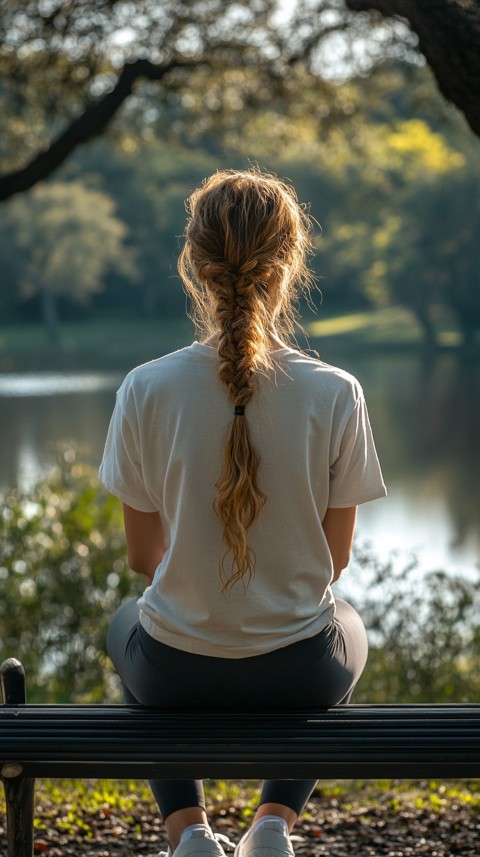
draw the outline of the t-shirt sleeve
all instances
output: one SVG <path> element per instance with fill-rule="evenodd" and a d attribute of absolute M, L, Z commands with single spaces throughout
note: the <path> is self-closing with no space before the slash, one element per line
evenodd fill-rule
<path fill-rule="evenodd" d="M 386 496 L 386 491 L 370 425 L 367 407 L 362 393 L 357 400 L 354 409 L 345 424 L 334 453 L 334 459 L 330 466 L 330 477 L 328 506 L 334 508 L 346 508 Z"/>
<path fill-rule="evenodd" d="M 142 464 L 138 430 L 135 419 L 131 415 L 128 419 L 118 394 L 117 399 L 109 427 L 102 461 L 100 467 L 99 473 L 101 481 L 107 490 L 125 503 L 138 511 L 151 512 L 157 511 L 146 490 L 142 472 Z"/>

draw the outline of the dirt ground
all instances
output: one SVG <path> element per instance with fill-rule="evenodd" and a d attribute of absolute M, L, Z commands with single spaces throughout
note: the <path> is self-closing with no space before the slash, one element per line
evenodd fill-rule
<path fill-rule="evenodd" d="M 396 785 L 363 788 L 340 794 L 317 792 L 309 803 L 305 815 L 295 828 L 293 842 L 297 857 L 382 857 L 417 857 L 422 854 L 432 857 L 480 857 L 480 790 L 457 786 L 453 787 L 418 783 L 407 789 Z M 149 800 L 144 797 L 135 798 L 128 810 L 107 806 L 80 811 L 67 806 L 62 807 L 41 795 L 36 807 L 35 854 L 52 857 L 155 857 L 167 847 L 163 825 Z M 225 799 L 210 807 L 213 831 L 227 835 L 235 845 L 244 831 L 247 802 L 241 796 L 231 800 Z M 6 847 L 4 817 L 0 816 L 0 846 Z"/>

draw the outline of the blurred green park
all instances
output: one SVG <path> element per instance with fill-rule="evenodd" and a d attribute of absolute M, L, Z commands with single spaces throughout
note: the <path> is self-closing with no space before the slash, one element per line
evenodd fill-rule
<path fill-rule="evenodd" d="M 0 299 L 1 356 L 17 350 L 26 325 L 34 344 L 40 324 L 51 347 L 62 348 L 63 325 L 95 326 L 112 318 L 131 322 L 156 319 L 173 326 L 184 316 L 185 300 L 175 267 L 185 221 L 184 199 L 204 177 L 219 168 L 245 168 L 253 164 L 291 180 L 316 222 L 314 267 L 320 291 L 312 298 L 321 331 L 323 313 L 353 315 L 399 307 L 408 309 L 412 332 L 405 332 L 404 316 L 399 315 L 398 339 L 422 340 L 430 349 L 447 344 L 476 352 L 480 325 L 479 142 L 459 110 L 445 102 L 407 27 L 387 19 L 352 15 L 339 0 L 311 3 L 240 2 L 227 11 L 220 3 L 161 4 L 140 0 L 134 4 L 112 3 L 84 3 L 6 4 L 0 73 L 3 81 L 0 93 L 4 130 L 0 145 L 2 205 L 0 211 L 1 294 Z M 144 57 L 146 69 L 114 106 L 106 102 L 119 90 L 121 76 Z M 389 341 L 397 339 L 394 322 Z"/>
<path fill-rule="evenodd" d="M 19 3 L 12 0 L 4 5 L 0 50 L 0 103 L 4 125 L 0 143 L 0 258 L 0 377 L 33 372 L 123 371 L 190 342 L 194 335 L 176 265 L 186 219 L 185 199 L 204 177 L 218 169 L 257 166 L 290 180 L 315 221 L 315 256 L 310 260 L 319 287 L 300 308 L 299 346 L 316 349 L 331 362 L 371 354 L 377 374 L 395 357 L 417 360 L 426 417 L 415 426 L 417 386 L 409 400 L 395 400 L 392 415 L 376 406 L 388 446 L 400 424 L 419 457 L 438 451 L 434 481 L 452 493 L 445 498 L 461 537 L 477 529 L 480 499 L 472 489 L 478 470 L 480 315 L 480 142 L 461 112 L 441 96 L 435 76 L 418 49 L 418 39 L 403 21 L 349 11 L 343 0 L 299 0 L 291 4 L 254 0 L 235 3 L 137 0 Z M 122 598 L 136 591 L 126 564 L 118 504 L 102 493 L 96 475 L 73 446 L 61 449 L 58 468 L 27 489 L 13 483 L 4 490 L 0 530 L 0 651 L 25 659 L 32 701 L 119 699 L 119 691 L 104 651 L 107 620 Z M 478 701 L 478 576 L 447 575 L 435 568 L 421 591 L 415 587 L 416 565 L 383 561 L 361 549 L 355 559 L 358 574 L 372 574 L 371 589 L 359 603 L 373 632 L 370 662 L 356 701 Z M 405 460 L 392 449 L 392 497 Z M 402 394 L 403 365 L 395 375 L 396 392 Z M 9 423 L 13 398 L 0 400 Z M 449 433 L 455 446 L 450 456 L 444 447 Z M 409 501 L 419 490 L 411 476 Z"/>

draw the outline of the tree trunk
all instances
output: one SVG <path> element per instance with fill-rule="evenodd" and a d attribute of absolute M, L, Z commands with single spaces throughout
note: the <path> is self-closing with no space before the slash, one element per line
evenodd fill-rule
<path fill-rule="evenodd" d="M 431 350 L 437 349 L 438 345 L 435 329 L 433 325 L 426 307 L 409 305 L 409 308 L 414 314 L 421 327 L 423 334 L 423 340 L 425 345 Z"/>
<path fill-rule="evenodd" d="M 352 11 L 377 11 L 385 17 L 400 17 L 406 19 L 419 40 L 419 47 L 432 71 L 440 91 L 446 99 L 456 105 L 464 114 L 472 130 L 480 137 L 480 3 L 476 0 L 346 0 L 347 7 Z"/>
<path fill-rule="evenodd" d="M 472 354 L 476 351 L 477 345 L 477 332 L 480 328 L 480 312 L 473 307 L 464 306 L 458 303 L 452 303 L 452 307 L 456 316 L 457 322 L 462 334 L 462 349 L 466 355 Z"/>
<path fill-rule="evenodd" d="M 51 345 L 56 347 L 60 342 L 60 330 L 57 300 L 53 292 L 46 286 L 42 286 L 40 290 L 42 313 L 47 332 L 48 339 Z"/>

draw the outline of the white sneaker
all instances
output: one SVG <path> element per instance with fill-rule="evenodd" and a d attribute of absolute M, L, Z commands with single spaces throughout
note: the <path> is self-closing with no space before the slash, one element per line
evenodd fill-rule
<path fill-rule="evenodd" d="M 254 825 L 240 841 L 235 851 L 234 857 L 295 857 L 286 822 L 282 818 L 269 816 L 259 820 Z"/>
<path fill-rule="evenodd" d="M 179 844 L 172 855 L 170 848 L 165 852 L 160 852 L 159 857 L 195 857 L 226 857 L 225 852 L 220 842 L 229 850 L 233 850 L 234 846 L 226 835 L 218 834 L 213 834 L 210 828 L 205 825 L 199 824 L 187 827 L 182 834 Z"/>

